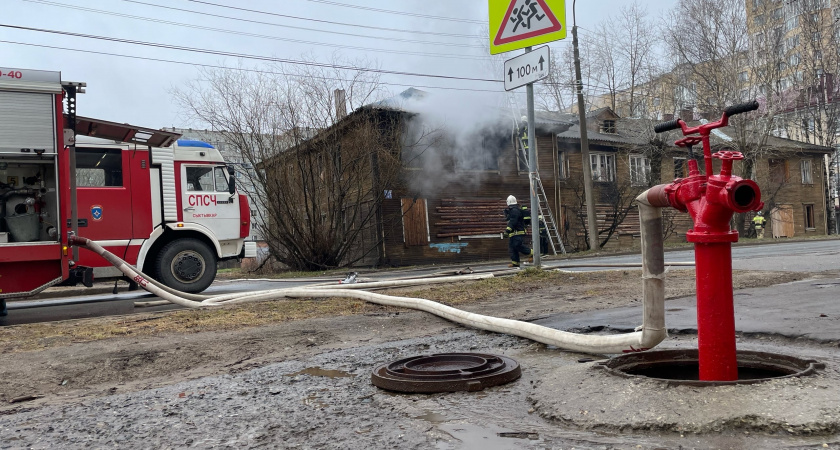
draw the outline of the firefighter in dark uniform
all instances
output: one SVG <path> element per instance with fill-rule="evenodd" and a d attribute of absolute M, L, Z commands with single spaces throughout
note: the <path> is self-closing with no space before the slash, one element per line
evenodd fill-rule
<path fill-rule="evenodd" d="M 539 215 L 539 231 L 540 245 L 541 255 L 546 256 L 548 253 L 548 247 L 549 247 L 547 227 L 545 223 L 542 215 Z"/>
<path fill-rule="evenodd" d="M 517 203 L 517 199 L 511 194 L 507 199 L 507 207 L 504 211 L 507 224 L 504 234 L 504 236 L 509 238 L 509 253 L 511 260 L 509 267 L 520 267 L 520 253 L 524 255 L 531 256 L 531 261 L 533 261 L 533 250 L 524 244 L 523 240 L 526 233 L 526 225 L 531 219 L 530 212 L 527 207 L 520 207 Z"/>

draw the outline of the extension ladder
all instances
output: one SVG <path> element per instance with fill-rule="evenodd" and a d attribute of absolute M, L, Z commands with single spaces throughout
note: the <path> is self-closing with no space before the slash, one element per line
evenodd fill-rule
<path fill-rule="evenodd" d="M 557 248 L 564 254 L 567 254 L 554 216 L 551 210 L 539 173 L 535 171 L 534 178 L 534 185 L 538 202 L 538 214 L 543 217 L 547 232 L 550 249 L 553 255 L 557 255 Z M 519 124 L 516 115 L 519 110 L 512 94 L 508 94 L 508 102 L 513 114 L 514 123 L 513 126 L 517 151 L 521 156 L 522 160 L 530 167 L 529 155 L 524 146 L 519 131 Z M 539 235 L 538 230 L 531 230 L 534 237 Z"/>

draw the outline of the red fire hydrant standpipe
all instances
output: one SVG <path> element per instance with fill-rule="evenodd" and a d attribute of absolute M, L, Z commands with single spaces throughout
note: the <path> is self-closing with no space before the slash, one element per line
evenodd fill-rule
<path fill-rule="evenodd" d="M 740 152 L 722 151 L 711 154 L 710 134 L 713 129 L 727 126 L 729 116 L 758 109 L 758 103 L 754 101 L 726 108 L 720 120 L 690 128 L 681 119 L 659 124 L 654 128 L 657 133 L 680 128 L 685 138 L 677 141 L 676 145 L 688 148 L 691 156 L 691 146 L 702 143 L 706 175 L 700 173 L 697 162 L 692 156 L 689 161 L 689 176 L 666 185 L 656 186 L 649 191 L 649 201 L 655 206 L 671 206 L 682 212 L 689 212 L 695 226 L 686 233 L 687 241 L 695 243 L 699 368 L 699 379 L 705 381 L 733 381 L 738 379 L 735 334 L 732 277 L 731 243 L 738 241 L 738 232 L 731 229 L 730 223 L 734 214 L 760 210 L 763 206 L 759 188 L 755 182 L 732 175 L 733 162 L 745 158 Z M 720 174 L 713 175 L 712 158 L 721 160 Z"/>

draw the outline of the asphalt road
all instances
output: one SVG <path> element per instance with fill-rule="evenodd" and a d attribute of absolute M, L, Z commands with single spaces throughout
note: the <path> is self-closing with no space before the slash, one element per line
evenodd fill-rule
<path fill-rule="evenodd" d="M 821 343 L 840 342 L 840 277 L 830 277 L 822 279 L 809 279 L 763 288 L 744 289 L 736 291 L 733 299 L 736 331 L 745 334 L 782 336 L 792 339 L 806 339 Z M 600 332 L 632 332 L 642 321 L 642 306 L 632 306 L 567 315 L 554 315 L 538 320 L 534 323 L 552 328 L 575 332 L 586 332 L 594 329 Z M 697 333 L 696 298 L 692 296 L 666 301 L 666 325 L 670 334 Z"/>
<path fill-rule="evenodd" d="M 145 308 L 136 308 L 133 303 L 158 300 L 156 296 L 143 292 L 127 292 L 86 295 L 84 290 L 75 290 L 62 297 L 57 297 L 47 300 L 30 300 L 9 302 L 9 315 L 0 319 L 0 326 L 51 321 L 170 310 L 181 308 L 175 304 Z M 734 269 L 806 272 L 818 272 L 840 268 L 840 240 L 802 241 L 733 246 L 733 265 Z M 217 281 L 204 293 L 209 294 L 222 294 L 301 286 L 315 283 L 311 279 L 305 280 L 284 279 L 272 281 L 248 280 Z M 603 264 L 641 263 L 641 255 L 628 255 L 579 258 L 560 261 L 545 260 L 544 265 L 548 266 L 586 263 Z M 365 274 L 359 276 L 378 280 L 412 276 L 422 276 L 447 270 L 453 271 L 464 267 L 431 267 Z M 666 251 L 665 258 L 667 262 L 693 261 L 693 250 Z M 477 269 L 501 271 L 507 269 L 506 264 L 481 264 L 472 266 Z M 593 270 L 597 268 L 574 267 L 567 269 L 575 271 Z"/>
<path fill-rule="evenodd" d="M 816 241 L 770 242 L 757 245 L 741 245 L 732 247 L 733 269 L 802 272 L 818 272 L 835 269 L 840 269 L 840 240 Z M 641 254 L 631 255 L 587 258 L 586 261 L 610 263 L 641 263 Z M 665 261 L 694 261 L 694 250 L 666 251 L 665 256 Z"/>
<path fill-rule="evenodd" d="M 806 338 L 822 342 L 840 342 L 840 277 L 829 277 L 821 279 L 810 279 L 764 288 L 755 288 L 736 291 L 734 297 L 736 332 L 780 335 L 794 339 Z M 733 269 L 803 272 L 815 273 L 840 270 L 840 240 L 799 242 L 733 247 Z M 642 308 L 633 306 L 570 315 L 556 315 L 534 322 L 548 327 L 570 331 L 584 331 L 594 329 L 616 332 L 629 332 L 642 323 Z M 696 297 L 687 297 L 668 301 L 666 305 L 666 323 L 670 333 L 697 332 Z M 685 261 L 693 259 L 693 252 L 687 251 L 666 252 L 666 261 Z M 594 258 L 610 262 L 638 262 L 641 257 L 633 255 L 608 258 Z"/>

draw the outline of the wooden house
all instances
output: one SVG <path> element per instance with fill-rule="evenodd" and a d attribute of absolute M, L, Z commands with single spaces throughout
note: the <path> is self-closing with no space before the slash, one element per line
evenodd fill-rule
<path fill-rule="evenodd" d="M 590 155 L 600 238 L 606 247 L 630 248 L 638 245 L 638 213 L 631 200 L 648 187 L 686 177 L 690 156 L 687 150 L 672 144 L 683 135 L 677 130 L 657 136 L 653 131 L 654 120 L 620 118 L 606 107 L 589 115 L 587 121 Z M 823 161 L 834 149 L 770 136 L 765 140 L 749 174 L 744 174 L 745 164 L 738 160 L 733 167 L 733 174 L 756 181 L 761 189 L 769 227 L 773 237 L 786 237 L 827 234 L 827 175 Z M 558 136 L 558 151 L 564 154 L 557 159 L 566 162 L 559 169 L 558 196 L 564 199 L 561 208 L 567 218 L 566 238 L 571 247 L 582 248 L 585 230 L 585 205 L 582 194 L 579 125 L 575 125 Z M 685 232 L 693 226 L 689 215 L 670 210 L 664 210 L 665 235 L 672 240 L 684 240 Z M 711 137 L 712 151 L 732 149 L 737 134 L 730 126 L 713 131 Z M 747 232 L 754 212 L 734 217 L 744 221 L 741 230 Z M 694 157 L 703 171 L 702 146 L 694 147 Z M 720 160 L 712 160 L 715 173 L 720 170 Z M 700 122 L 688 122 L 693 127 Z"/>
<path fill-rule="evenodd" d="M 374 159 L 358 169 L 369 172 L 372 189 L 369 203 L 375 211 L 374 220 L 366 224 L 365 241 L 357 250 L 367 255 L 356 264 L 397 266 L 460 263 L 508 259 L 507 240 L 503 239 L 505 198 L 509 195 L 517 196 L 521 205 L 530 205 L 528 168 L 517 145 L 519 133 L 509 111 L 498 110 L 465 133 L 441 128 L 425 134 L 422 113 L 391 99 L 359 109 L 338 122 L 329 132 L 339 135 L 337 145 L 324 146 L 341 153 L 343 136 L 351 136 L 357 127 L 374 128 L 380 137 L 367 137 L 394 146 L 387 152 L 399 161 L 398 177 L 383 178 Z M 638 245 L 638 213 L 631 199 L 648 187 L 684 176 L 687 152 L 674 146 L 671 136 L 656 140 L 649 121 L 622 119 L 607 107 L 586 114 L 600 241 L 606 241 L 606 247 L 631 248 Z M 577 115 L 538 112 L 535 120 L 539 176 L 568 251 L 586 250 L 581 153 Z M 785 223 L 793 221 L 793 236 L 802 233 L 825 234 L 824 179 L 821 158 L 830 149 L 774 138 L 775 158 L 757 162 L 755 178 L 763 189 L 785 169 L 783 187 L 776 186 L 773 206 Z M 692 220 L 685 214 L 668 211 L 666 232 L 671 239 L 682 239 Z M 409 89 L 396 100 L 422 98 L 423 92 Z M 714 138 L 715 147 L 726 147 L 726 138 Z M 287 158 L 304 149 L 304 144 L 287 152 Z M 811 171 L 797 175 L 796 169 Z"/>

